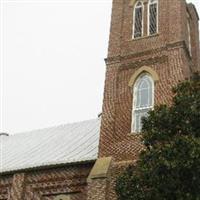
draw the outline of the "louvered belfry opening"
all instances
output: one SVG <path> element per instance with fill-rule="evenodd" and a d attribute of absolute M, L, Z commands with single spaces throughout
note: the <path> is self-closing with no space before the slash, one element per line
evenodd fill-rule
<path fill-rule="evenodd" d="M 151 0 L 149 7 L 149 34 L 152 35 L 157 33 L 157 17 L 158 13 L 157 9 L 158 11 L 157 6 L 157 0 Z"/>
<path fill-rule="evenodd" d="M 142 26 L 143 16 L 143 7 L 142 2 L 138 2 L 136 5 L 134 13 L 135 17 L 134 24 L 134 38 L 137 38 L 142 36 L 142 30 L 143 26 L 142 28 L 143 24 Z"/>

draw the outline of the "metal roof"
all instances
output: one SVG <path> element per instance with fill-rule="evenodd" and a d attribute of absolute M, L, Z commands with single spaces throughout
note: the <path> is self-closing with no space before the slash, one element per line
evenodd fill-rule
<path fill-rule="evenodd" d="M 8 136 L 4 135 L 0 136 L 0 173 L 13 171 L 32 168 L 53 165 L 72 163 L 95 160 L 97 159 L 99 141 L 100 123 L 100 118 L 97 119 L 70 124 L 44 129 L 23 133 Z"/>

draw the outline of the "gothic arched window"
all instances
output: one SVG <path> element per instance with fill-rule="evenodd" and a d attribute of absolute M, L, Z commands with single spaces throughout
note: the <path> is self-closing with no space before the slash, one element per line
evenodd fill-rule
<path fill-rule="evenodd" d="M 156 34 L 158 31 L 158 0 L 149 0 L 148 18 L 148 34 L 151 35 Z"/>
<path fill-rule="evenodd" d="M 135 38 L 142 37 L 143 33 L 143 5 L 142 1 L 137 1 L 139 2 L 136 2 L 134 10 L 134 16 L 133 25 L 134 23 L 133 30 L 133 38 Z"/>
<path fill-rule="evenodd" d="M 133 105 L 132 124 L 132 131 L 136 133 L 137 133 L 141 132 L 142 126 L 142 118 L 146 116 L 147 116 L 148 111 L 152 109 L 154 105 L 154 82 L 151 76 L 150 75 L 145 73 L 145 74 L 140 75 L 138 79 L 137 79 L 133 88 Z"/>

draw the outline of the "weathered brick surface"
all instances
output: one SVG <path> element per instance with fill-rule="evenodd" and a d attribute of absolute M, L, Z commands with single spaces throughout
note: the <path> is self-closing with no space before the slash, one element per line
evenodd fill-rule
<path fill-rule="evenodd" d="M 108 185 L 107 180 L 108 179 L 96 179 L 92 180 L 89 184 L 88 182 L 88 196 L 87 200 L 95 200 L 93 199 L 102 200 L 107 200 L 106 195 Z"/>
<path fill-rule="evenodd" d="M 20 173 L 20 174 L 17 173 L 13 175 L 12 184 L 11 191 L 10 189 L 10 194 L 8 199 L 11 200 L 21 200 L 23 198 L 25 183 L 25 175 L 24 173 Z"/>
<path fill-rule="evenodd" d="M 32 171 L 21 174 L 3 175 L 0 179 L 0 200 L 43 200 L 53 200 L 57 195 L 62 194 L 70 194 L 71 200 L 87 200 L 87 178 L 92 168 L 94 163 L 89 164 L 79 165 L 74 166 L 58 167 L 53 169 L 37 170 Z"/>
<path fill-rule="evenodd" d="M 112 164 L 111 164 L 107 178 L 94 179 L 90 182 L 88 184 L 88 199 L 86 200 L 115 200 L 117 199 L 115 191 L 116 179 L 122 172 L 122 171 L 130 165 L 136 164 L 135 163 L 136 160 L 132 160 L 130 161 L 112 162 Z"/>
<path fill-rule="evenodd" d="M 2 176 L 0 174 L 0 200 L 8 200 L 10 197 L 12 184 L 13 180 L 13 176 L 12 175 Z"/>
<path fill-rule="evenodd" d="M 103 109 L 101 129 L 100 146 L 99 156 L 112 156 L 117 160 L 128 160 L 136 158 L 138 154 L 143 147 L 137 135 L 131 132 L 133 89 L 128 84 L 132 76 L 140 67 L 147 66 L 153 69 L 159 75 L 159 80 L 155 85 L 155 105 L 164 104 L 170 104 L 172 97 L 171 89 L 179 82 L 189 77 L 193 71 L 196 71 L 199 64 L 197 53 L 199 56 L 199 43 L 195 42 L 198 40 L 198 22 L 197 15 L 193 6 L 188 4 L 183 0 L 159 0 L 159 20 L 158 24 L 159 28 L 158 34 L 151 36 L 147 36 L 147 29 L 144 29 L 144 37 L 137 39 L 132 39 L 133 15 L 133 6 L 130 5 L 130 1 L 117 0 L 113 0 L 113 8 L 108 56 L 106 60 L 107 68 L 104 95 Z M 189 54 L 188 44 L 187 13 L 189 13 L 191 30 L 192 50 L 192 58 Z M 148 1 L 144 1 L 145 10 L 144 15 L 146 14 L 147 6 Z M 144 27 L 147 27 L 147 20 L 144 16 Z"/>
<path fill-rule="evenodd" d="M 133 15 L 133 5 L 129 4 L 134 0 L 113 0 L 112 14 L 108 55 L 106 62 L 107 68 L 104 95 L 102 120 L 100 138 L 99 157 L 113 156 L 113 161 L 107 177 L 94 179 L 91 181 L 87 182 L 87 178 L 94 164 L 92 163 L 61 167 L 58 166 L 53 168 L 19 172 L 0 175 L 0 200 L 53 200 L 58 194 L 69 194 L 72 200 L 116 200 L 116 195 L 114 191 L 116 177 L 130 164 L 133 164 L 137 160 L 139 152 L 144 148 L 141 142 L 141 135 L 137 134 L 131 133 L 131 126 L 133 94 L 133 88 L 129 87 L 129 81 L 134 73 L 143 66 L 151 67 L 159 76 L 159 81 L 155 83 L 155 105 L 171 104 L 172 95 L 171 88 L 176 85 L 179 81 L 189 77 L 191 73 L 200 69 L 199 33 L 198 16 L 194 7 L 192 4 L 186 4 L 186 0 L 158 0 L 159 4 L 159 29 L 158 34 L 150 37 L 147 36 L 147 4 L 148 0 L 144 0 L 144 37 L 140 38 L 136 40 L 132 40 Z M 187 19 L 189 19 L 191 32 L 192 56 L 189 53 L 189 45 L 187 23 Z"/>
<path fill-rule="evenodd" d="M 107 199 L 105 200 L 116 200 L 117 198 L 115 191 L 115 185 L 116 179 L 129 165 L 133 165 L 135 162 L 135 160 L 130 160 L 132 161 L 121 162 L 117 162 L 113 163 L 113 164 L 110 170 L 110 177 L 109 175 L 107 182 L 108 180 L 107 193 Z"/>
<path fill-rule="evenodd" d="M 199 40 L 199 29 L 198 18 L 198 14 L 191 3 L 187 7 L 188 12 L 189 14 L 189 18 L 191 33 L 191 43 L 193 48 L 192 49 L 192 63 L 194 67 L 194 70 L 199 71 L 200 71 L 200 57 Z"/>

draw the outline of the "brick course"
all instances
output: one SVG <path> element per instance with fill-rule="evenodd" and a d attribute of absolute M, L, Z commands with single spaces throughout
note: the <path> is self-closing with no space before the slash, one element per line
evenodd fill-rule
<path fill-rule="evenodd" d="M 58 166 L 54 168 L 47 169 L 33 170 L 22 173 L 17 173 L 19 172 L 9 174 L 5 174 L 0 176 L 0 200 L 54 200 L 55 197 L 60 194 L 70 194 L 72 200 L 87 200 L 87 178 L 92 168 L 94 163 L 86 163 L 81 165 L 79 164 L 72 166 L 60 167 Z"/>

